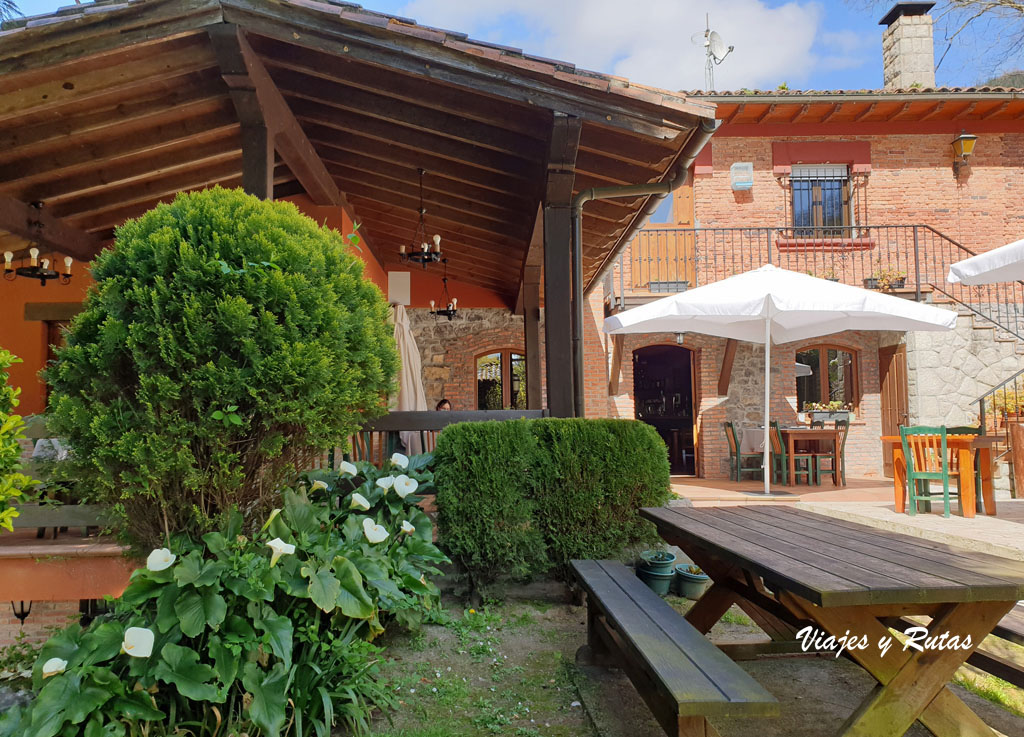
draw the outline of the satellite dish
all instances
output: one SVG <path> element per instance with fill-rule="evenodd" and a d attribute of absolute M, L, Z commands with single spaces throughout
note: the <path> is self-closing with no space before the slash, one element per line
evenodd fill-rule
<path fill-rule="evenodd" d="M 716 64 L 721 62 L 735 48 L 732 46 L 727 46 L 719 34 L 715 31 L 708 32 L 708 40 L 707 42 L 709 54 L 713 57 Z"/>

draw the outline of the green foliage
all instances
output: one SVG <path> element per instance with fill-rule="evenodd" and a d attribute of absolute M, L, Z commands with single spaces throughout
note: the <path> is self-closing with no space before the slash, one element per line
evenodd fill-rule
<path fill-rule="evenodd" d="M 155 550 L 146 567 L 135 571 L 112 613 L 98 618 L 86 629 L 72 624 L 44 644 L 33 672 L 36 699 L 29 707 L 16 707 L 0 719 L 1 737 L 118 737 L 159 734 L 189 734 L 193 737 L 247 733 L 270 737 L 328 737 L 336 724 L 365 733 L 371 709 L 392 704 L 392 694 L 377 677 L 380 649 L 371 644 L 389 618 L 410 621 L 408 611 L 438 609 L 438 588 L 425 578 L 447 559 L 432 543 L 430 523 L 415 504 L 419 497 L 378 486 L 374 480 L 337 473 L 332 481 L 284 491 L 281 505 L 252 539 L 243 535 L 241 514 L 230 514 L 223 529 L 205 534 L 199 542 L 181 534 L 173 539 L 171 551 Z M 152 652 L 125 651 L 130 628 L 143 628 L 154 636 Z M 372 543 L 363 521 L 386 525 L 387 539 Z M 367 492 L 368 511 L 350 505 L 354 488 Z M 66 662 L 61 673 L 44 677 L 44 667 L 54 657 Z"/>
<path fill-rule="evenodd" d="M 168 530 L 201 533 L 215 526 L 218 515 L 235 506 L 252 519 L 263 518 L 280 483 L 311 454 L 336 444 L 356 430 L 366 418 L 384 413 L 383 398 L 392 387 L 398 364 L 385 301 L 376 286 L 363 278 L 362 262 L 350 253 L 342 235 L 322 228 L 289 203 L 262 201 L 241 192 L 215 189 L 181 195 L 117 229 L 115 248 L 102 253 L 91 268 L 95 283 L 46 377 L 53 387 L 48 425 L 74 448 L 73 459 L 62 467 L 95 501 L 117 505 L 130 540 L 154 546 Z"/>
<path fill-rule="evenodd" d="M 19 515 L 12 503 L 22 498 L 24 491 L 35 483 L 27 476 L 21 473 L 21 448 L 18 441 L 23 438 L 24 423 L 19 415 L 12 413 L 19 403 L 20 388 L 11 387 L 8 383 L 9 375 L 7 370 L 12 364 L 22 362 L 6 350 L 0 349 L 0 529 L 13 530 L 12 519 Z"/>
<path fill-rule="evenodd" d="M 571 559 L 615 557 L 628 545 L 652 538 L 652 527 L 636 515 L 638 507 L 663 505 L 669 498 L 669 467 L 665 445 L 654 429 L 643 423 L 622 420 L 546 419 L 487 423 L 466 423 L 447 427 L 439 436 L 436 450 L 438 522 L 445 547 L 479 583 L 504 577 L 527 578 L 554 567 L 560 574 Z"/>

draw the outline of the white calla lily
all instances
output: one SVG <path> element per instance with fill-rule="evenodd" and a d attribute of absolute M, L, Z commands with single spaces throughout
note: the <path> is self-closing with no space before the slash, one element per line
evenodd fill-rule
<path fill-rule="evenodd" d="M 159 548 L 153 550 L 147 558 L 146 566 L 148 570 L 155 572 L 163 571 L 170 567 L 176 559 L 176 555 L 166 548 Z"/>
<path fill-rule="evenodd" d="M 275 538 L 266 544 L 273 551 L 270 565 L 273 567 L 282 555 L 289 555 L 295 553 L 295 545 L 286 543 L 281 538 Z"/>
<path fill-rule="evenodd" d="M 365 518 L 363 522 L 364 533 L 368 541 L 374 544 L 382 542 L 390 535 L 382 525 L 376 524 L 371 518 Z"/>
<path fill-rule="evenodd" d="M 401 528 L 403 532 L 410 535 L 414 533 L 416 529 L 408 520 L 402 522 Z"/>
<path fill-rule="evenodd" d="M 395 481 L 395 476 L 389 476 L 378 478 L 376 482 L 377 486 L 385 490 L 390 489 L 393 485 Z"/>
<path fill-rule="evenodd" d="M 44 679 L 52 676 L 58 675 L 64 672 L 68 663 L 67 661 L 57 657 L 53 657 L 46 661 L 42 667 L 42 676 Z"/>
<path fill-rule="evenodd" d="M 396 466 L 402 469 L 407 469 L 409 461 L 408 457 L 400 453 L 395 452 L 391 457 L 391 463 Z"/>
<path fill-rule="evenodd" d="M 355 465 L 347 461 L 342 461 L 340 465 L 340 470 L 342 474 L 347 474 L 353 476 L 358 475 L 358 470 Z"/>
<path fill-rule="evenodd" d="M 152 654 L 155 638 L 154 632 L 150 629 L 138 627 L 130 627 L 125 630 L 122 646 L 122 650 L 130 656 L 135 657 L 148 657 Z"/>
<path fill-rule="evenodd" d="M 418 487 L 418 481 L 403 474 L 395 478 L 394 483 L 394 488 L 399 497 L 403 499 L 410 494 L 416 491 Z"/>
<path fill-rule="evenodd" d="M 370 508 L 370 503 L 365 497 L 357 492 L 352 494 L 350 505 L 350 508 L 360 509 L 367 512 Z"/>
<path fill-rule="evenodd" d="M 328 486 L 323 480 L 317 480 L 312 483 L 311 487 L 311 491 L 324 490 L 328 490 Z"/>

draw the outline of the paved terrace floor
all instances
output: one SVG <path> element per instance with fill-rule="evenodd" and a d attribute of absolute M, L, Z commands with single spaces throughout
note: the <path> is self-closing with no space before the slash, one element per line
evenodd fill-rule
<path fill-rule="evenodd" d="M 763 483 L 757 480 L 738 482 L 680 477 L 672 477 L 672 489 L 678 498 L 694 506 L 721 506 L 774 503 L 790 503 L 809 511 L 918 537 L 1024 561 L 1024 500 L 998 500 L 996 517 L 979 514 L 973 519 L 961 518 L 957 502 L 952 503 L 952 516 L 948 519 L 941 516 L 941 505 L 933 503 L 933 512 L 914 515 L 899 514 L 894 511 L 892 480 L 888 479 L 849 479 L 846 487 L 837 489 L 826 478 L 820 486 L 804 486 L 789 487 L 773 485 L 771 497 L 763 495 Z"/>

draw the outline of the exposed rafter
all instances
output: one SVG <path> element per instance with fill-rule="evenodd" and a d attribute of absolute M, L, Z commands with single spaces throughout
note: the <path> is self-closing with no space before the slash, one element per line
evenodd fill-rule
<path fill-rule="evenodd" d="M 0 229 L 4 230 L 29 240 L 47 249 L 51 249 L 83 261 L 91 260 L 100 249 L 101 239 L 95 235 L 70 226 L 60 219 L 47 214 L 44 209 L 37 209 L 13 198 L 0 195 Z"/>

